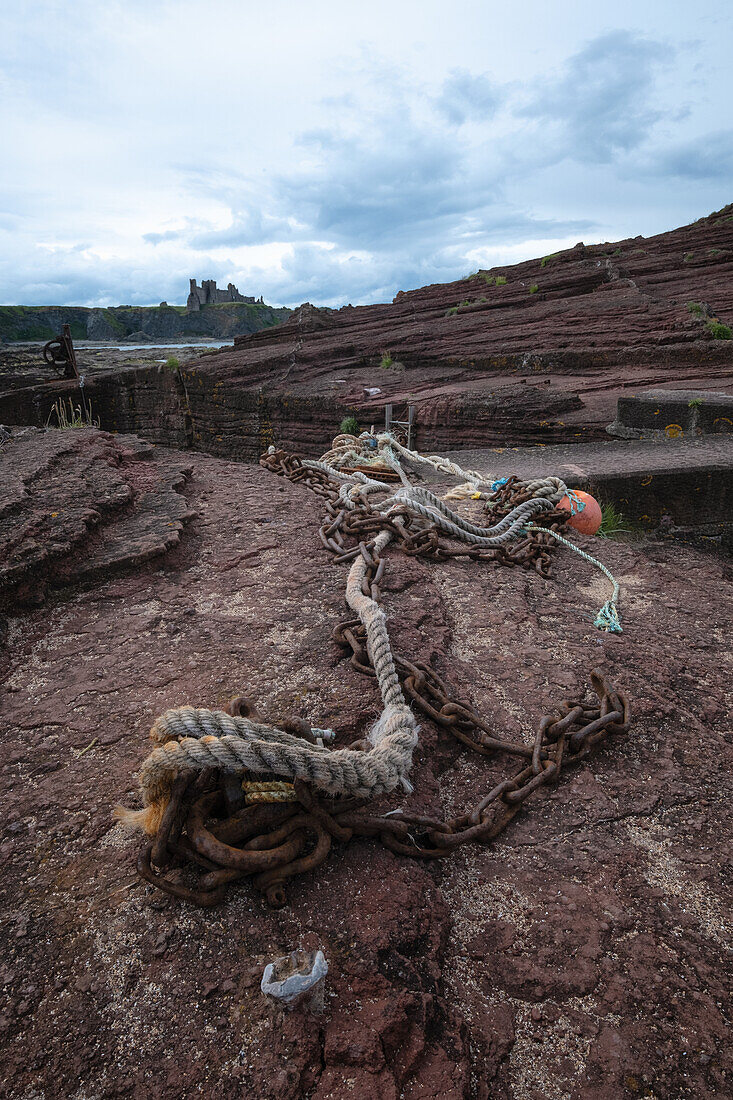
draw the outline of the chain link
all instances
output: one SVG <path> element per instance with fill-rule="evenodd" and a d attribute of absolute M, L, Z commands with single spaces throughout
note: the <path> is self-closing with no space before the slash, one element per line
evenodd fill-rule
<path fill-rule="evenodd" d="M 542 716 L 531 745 L 501 738 L 467 700 L 457 697 L 428 663 L 394 653 L 394 661 L 405 695 L 424 716 L 479 756 L 495 757 L 501 753 L 521 761 L 521 769 L 498 783 L 462 814 L 448 820 L 400 811 L 382 815 L 370 813 L 360 801 L 322 798 L 305 781 L 295 779 L 291 802 L 247 804 L 246 791 L 255 780 L 258 788 L 280 777 L 258 774 L 239 777 L 213 769 L 178 776 L 155 839 L 144 846 L 137 861 L 140 877 L 169 894 L 205 906 L 221 903 L 229 884 L 248 876 L 274 908 L 286 904 L 284 884 L 290 877 L 314 869 L 327 858 L 333 839 L 346 844 L 353 835 L 378 838 L 390 851 L 413 858 L 442 859 L 463 843 L 489 843 L 505 829 L 535 792 L 558 781 L 563 770 L 581 763 L 598 744 L 628 731 L 631 719 L 628 698 L 595 669 L 590 676 L 594 700 L 565 700 L 554 714 Z M 455 557 L 533 569 L 549 577 L 553 539 L 544 533 L 532 532 L 510 547 L 487 549 L 455 547 L 439 535 L 437 526 L 398 505 L 386 516 L 364 501 L 346 509 L 340 500 L 338 484 L 324 471 L 303 465 L 298 457 L 281 450 L 262 456 L 262 466 L 310 489 L 324 501 L 326 516 L 318 532 L 321 542 L 337 561 L 346 562 L 361 554 L 367 567 L 361 588 L 378 603 L 386 563 L 374 549 L 374 538 L 386 528 L 394 534 L 393 543 L 408 555 L 442 561 Z M 332 637 L 359 673 L 375 678 L 364 627 L 357 617 L 338 623 Z M 488 507 L 494 521 L 531 496 L 514 476 L 489 497 Z M 196 866 L 203 870 L 195 889 L 165 875 L 169 868 Z M 248 700 L 238 696 L 230 702 L 230 714 L 257 714 Z M 318 735 L 300 718 L 285 725 L 310 741 Z M 568 514 L 554 512 L 543 518 L 545 527 L 560 530 Z M 356 741 L 349 748 L 369 750 L 369 741 Z"/>

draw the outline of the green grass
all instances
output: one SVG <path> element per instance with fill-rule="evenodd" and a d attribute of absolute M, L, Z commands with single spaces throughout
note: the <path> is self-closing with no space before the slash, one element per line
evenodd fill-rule
<path fill-rule="evenodd" d="M 539 289 L 539 285 L 535 283 L 530 285 L 529 290 L 529 294 L 533 294 L 537 293 Z"/>
<path fill-rule="evenodd" d="M 629 528 L 625 524 L 625 519 L 623 513 L 612 503 L 601 504 L 602 519 L 597 535 L 602 538 L 611 539 L 628 532 Z"/>
<path fill-rule="evenodd" d="M 459 311 L 459 306 L 453 306 L 445 311 L 445 317 L 455 316 Z"/>
<path fill-rule="evenodd" d="M 380 363 L 380 367 L 385 370 L 391 368 L 393 364 L 393 358 L 389 352 L 383 352 L 382 357 Z"/>
<path fill-rule="evenodd" d="M 713 339 L 722 340 L 730 340 L 733 334 L 730 327 L 714 319 L 707 322 L 706 327 Z"/>
<path fill-rule="evenodd" d="M 503 276 L 497 276 L 495 282 L 495 286 L 503 286 L 507 284 L 507 279 Z"/>
<path fill-rule="evenodd" d="M 486 285 L 491 286 L 495 285 L 496 281 L 495 277 L 491 275 L 485 271 L 479 271 L 476 276 L 478 278 L 482 280 Z"/>
<path fill-rule="evenodd" d="M 545 268 L 549 262 L 551 260 L 559 255 L 559 253 L 549 254 L 541 258 L 541 268 Z"/>
<path fill-rule="evenodd" d="M 177 357 L 171 356 L 166 360 L 165 367 L 169 370 L 173 372 L 178 371 L 180 367 L 180 362 Z"/>
<path fill-rule="evenodd" d="M 703 402 L 701 398 L 693 398 L 688 403 L 688 407 L 691 409 L 695 408 L 699 408 L 702 406 Z"/>
<path fill-rule="evenodd" d="M 684 262 L 688 262 L 692 261 L 693 257 L 693 253 L 692 252 L 688 252 L 684 254 L 683 260 Z"/>
<path fill-rule="evenodd" d="M 66 430 L 90 427 L 98 428 L 100 424 L 99 419 L 94 420 L 91 400 L 87 402 L 86 413 L 80 405 L 74 405 L 70 397 L 66 403 L 63 399 L 58 399 L 52 407 L 46 422 L 46 427 L 55 427 L 61 430 Z M 51 423 L 55 417 L 56 423 Z"/>
<path fill-rule="evenodd" d="M 691 302 L 687 302 L 687 308 L 690 313 L 696 316 L 701 317 L 703 314 L 703 309 L 701 303 Z"/>
<path fill-rule="evenodd" d="M 121 337 L 127 335 L 128 331 L 126 327 L 116 316 L 113 307 L 103 310 L 105 319 L 116 336 Z"/>
<path fill-rule="evenodd" d="M 349 434 L 358 436 L 360 433 L 360 427 L 357 420 L 353 415 L 342 419 L 340 426 L 340 432 L 343 434 Z"/>

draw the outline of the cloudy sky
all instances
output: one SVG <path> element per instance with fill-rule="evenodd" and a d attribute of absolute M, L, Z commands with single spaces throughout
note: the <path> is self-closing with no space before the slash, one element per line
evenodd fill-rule
<path fill-rule="evenodd" d="M 656 233 L 693 220 L 733 200 L 733 6 L 729 0 L 616 0 L 612 5 L 594 0 L 360 0 L 196 0 L 32 0 L 11 4 L 0 2 L 0 303 L 98 305 L 185 302 L 189 276 L 216 278 L 275 304 L 341 304 L 388 300 L 399 290 L 459 277 L 474 269 L 541 255 L 572 244 Z"/>

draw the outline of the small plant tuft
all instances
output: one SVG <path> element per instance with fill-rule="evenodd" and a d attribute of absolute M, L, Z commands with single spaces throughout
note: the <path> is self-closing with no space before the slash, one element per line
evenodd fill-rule
<path fill-rule="evenodd" d="M 491 286 L 495 285 L 496 281 L 495 277 L 491 275 L 485 271 L 479 271 L 476 276 L 483 281 L 486 285 Z"/>
<path fill-rule="evenodd" d="M 393 364 L 393 358 L 389 352 L 383 352 L 382 357 L 380 363 L 380 367 L 385 370 L 391 368 Z"/>
<path fill-rule="evenodd" d="M 447 309 L 445 313 L 445 317 L 455 316 L 459 311 L 459 306 L 454 306 Z"/>
<path fill-rule="evenodd" d="M 706 327 L 713 339 L 722 340 L 730 340 L 733 335 L 730 327 L 714 319 L 707 322 Z"/>
<path fill-rule="evenodd" d="M 171 356 L 166 360 L 165 367 L 169 370 L 173 372 L 180 370 L 180 362 L 177 357 Z"/>
<path fill-rule="evenodd" d="M 559 253 L 549 254 L 543 257 L 540 264 L 541 268 L 545 268 L 551 259 L 556 258 Z"/>
<path fill-rule="evenodd" d="M 688 302 L 687 307 L 689 312 L 694 315 L 700 317 L 703 315 L 703 309 L 701 303 L 692 302 Z"/>
<path fill-rule="evenodd" d="M 625 519 L 623 513 L 612 503 L 601 504 L 602 521 L 597 534 L 601 538 L 611 539 L 617 537 L 621 534 L 628 532 L 628 528 L 625 524 Z"/>
<path fill-rule="evenodd" d="M 497 276 L 495 282 L 495 286 L 503 286 L 507 284 L 507 279 L 503 276 Z"/>
<path fill-rule="evenodd" d="M 68 398 L 68 405 L 63 399 L 59 398 L 52 407 L 46 422 L 46 427 L 56 427 L 60 430 L 66 430 L 84 428 L 99 428 L 101 420 L 93 418 L 91 401 L 87 402 L 85 409 L 80 405 L 74 405 L 72 399 Z M 51 423 L 54 417 L 56 421 L 55 425 Z"/>
<path fill-rule="evenodd" d="M 529 294 L 533 294 L 537 293 L 539 289 L 539 285 L 535 283 L 530 285 L 529 290 Z"/>
<path fill-rule="evenodd" d="M 691 409 L 699 408 L 702 407 L 703 402 L 701 398 L 692 398 L 688 403 L 688 407 Z"/>
<path fill-rule="evenodd" d="M 691 252 L 686 252 L 683 258 L 683 262 L 688 262 L 692 261 L 693 257 L 693 253 Z"/>
<path fill-rule="evenodd" d="M 340 425 L 340 432 L 343 434 L 348 434 L 358 436 L 360 433 L 360 427 L 357 420 L 354 416 L 350 416 L 343 419 Z"/>

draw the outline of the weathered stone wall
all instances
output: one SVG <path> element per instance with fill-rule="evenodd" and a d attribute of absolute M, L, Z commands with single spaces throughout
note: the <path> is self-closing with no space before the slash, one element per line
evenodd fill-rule
<path fill-rule="evenodd" d="M 192 434 L 183 385 L 178 373 L 162 365 L 158 367 L 132 367 L 89 378 L 84 388 L 85 398 L 91 403 L 93 416 L 104 430 L 112 432 L 136 432 L 146 439 L 173 447 L 185 448 L 191 445 Z M 1 418 L 7 425 L 28 425 L 45 426 L 55 404 L 60 399 L 66 402 L 70 399 L 77 405 L 80 401 L 79 387 L 74 380 L 58 380 L 11 391 L 3 395 Z"/>
<path fill-rule="evenodd" d="M 200 288 L 196 283 L 195 279 L 190 279 L 190 292 L 188 296 L 186 308 L 190 312 L 198 311 L 207 305 L 230 302 L 247 303 L 254 304 L 255 300 L 254 296 L 243 296 L 232 282 L 228 284 L 226 290 L 217 288 L 216 280 L 203 280 Z"/>

